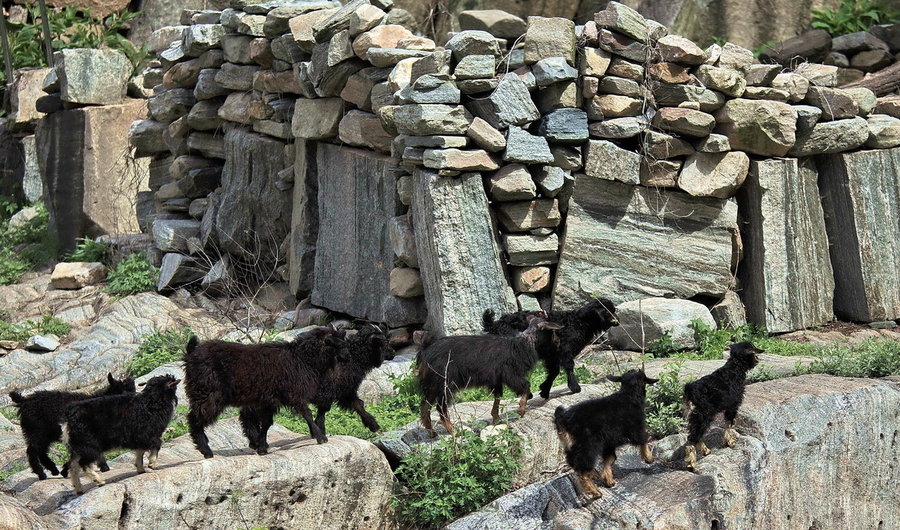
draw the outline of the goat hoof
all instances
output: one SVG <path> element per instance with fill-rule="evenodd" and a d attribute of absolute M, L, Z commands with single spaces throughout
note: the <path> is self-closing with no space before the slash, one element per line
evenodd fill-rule
<path fill-rule="evenodd" d="M 322 444 L 327 443 L 328 440 L 327 437 L 322 436 L 324 437 L 318 438 L 316 438 L 316 440 L 318 444 Z"/>
<path fill-rule="evenodd" d="M 268 448 L 258 448 L 257 450 L 256 448 L 256 453 L 261 456 L 264 456 L 268 454 Z"/>
<path fill-rule="evenodd" d="M 38 475 L 38 480 L 42 480 L 42 481 L 47 479 L 47 476 L 42 474 L 43 475 Z"/>

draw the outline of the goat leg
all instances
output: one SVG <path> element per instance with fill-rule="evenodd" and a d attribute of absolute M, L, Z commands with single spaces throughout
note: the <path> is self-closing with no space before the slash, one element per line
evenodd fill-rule
<path fill-rule="evenodd" d="M 500 423 L 499 412 L 500 401 L 500 397 L 495 397 L 493 403 L 491 412 L 492 422 L 495 425 Z"/>
<path fill-rule="evenodd" d="M 46 449 L 39 453 L 40 461 L 47 470 L 54 476 L 59 475 L 59 471 L 53 461 L 49 456 Z"/>
<path fill-rule="evenodd" d="M 695 469 L 697 462 L 696 450 L 693 444 L 686 444 L 685 447 L 685 465 L 688 469 L 692 471 Z"/>
<path fill-rule="evenodd" d="M 100 476 L 95 468 L 95 464 L 92 463 L 84 468 L 85 474 L 94 482 L 99 486 L 105 485 L 105 481 Z"/>
<path fill-rule="evenodd" d="M 146 471 L 144 467 L 143 459 L 145 451 L 139 449 L 135 451 L 135 458 L 134 463 L 137 473 L 143 473 Z"/>
<path fill-rule="evenodd" d="M 159 449 L 155 448 L 150 451 L 148 461 L 147 467 L 151 469 L 156 469 L 157 464 Z"/>
<path fill-rule="evenodd" d="M 80 471 L 81 469 L 77 461 L 78 456 L 73 454 L 71 459 L 68 464 L 69 464 L 69 468 L 70 480 L 73 488 L 76 493 L 80 495 L 83 493 L 83 487 L 80 480 Z"/>
<path fill-rule="evenodd" d="M 519 406 L 517 411 L 520 416 L 525 416 L 526 407 L 530 392 L 526 392 L 520 396 Z"/>
<path fill-rule="evenodd" d="M 351 403 L 351 408 L 357 413 L 365 427 L 366 427 L 373 432 L 377 432 L 381 429 L 376 419 L 369 413 L 365 409 L 364 402 L 359 397 L 355 397 Z"/>
<path fill-rule="evenodd" d="M 440 420 L 442 424 L 445 428 L 451 435 L 455 433 L 455 430 L 449 418 L 447 404 L 446 402 L 440 402 L 437 407 L 439 412 Z"/>
<path fill-rule="evenodd" d="M 604 457 L 602 470 L 601 477 L 605 486 L 608 487 L 612 487 L 616 485 L 616 481 L 615 481 L 613 476 L 612 465 L 616 460 L 615 454 Z"/>
<path fill-rule="evenodd" d="M 705 444 L 702 440 L 695 444 L 698 453 L 699 453 L 703 456 L 708 456 L 711 452 L 711 451 Z"/>
<path fill-rule="evenodd" d="M 29 464 L 33 472 L 38 476 L 39 480 L 46 480 L 47 477 L 41 462 L 42 461 L 41 456 L 39 453 L 39 449 L 35 446 L 27 446 L 26 453 Z"/>
<path fill-rule="evenodd" d="M 733 424 L 729 423 L 723 433 L 723 437 L 725 444 L 729 447 L 733 447 L 737 441 L 737 434 L 733 427 Z"/>
<path fill-rule="evenodd" d="M 653 464 L 654 460 L 651 447 L 650 447 L 649 443 L 644 443 L 640 445 L 640 453 L 643 460 L 648 464 Z"/>
<path fill-rule="evenodd" d="M 101 458 L 98 463 L 99 470 L 102 472 L 106 472 L 110 469 L 108 464 L 105 458 L 101 457 Z"/>
<path fill-rule="evenodd" d="M 430 412 L 431 405 L 427 400 L 423 398 L 420 405 L 420 420 L 423 426 L 432 438 L 436 437 L 436 433 L 433 427 L 431 419 Z"/>
<path fill-rule="evenodd" d="M 316 423 L 315 423 L 310 410 L 306 403 L 303 403 L 296 407 L 308 425 L 310 432 L 316 440 L 318 444 L 322 444 L 328 441 L 325 435 Z"/>
<path fill-rule="evenodd" d="M 602 492 L 597 487 L 592 478 L 592 472 L 580 473 L 576 471 L 576 475 L 578 478 L 578 482 L 580 486 L 581 494 L 590 500 L 597 499 L 602 497 Z"/>

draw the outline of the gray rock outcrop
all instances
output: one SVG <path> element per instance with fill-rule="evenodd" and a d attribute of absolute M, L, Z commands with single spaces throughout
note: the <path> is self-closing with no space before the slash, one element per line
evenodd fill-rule
<path fill-rule="evenodd" d="M 688 298 L 701 293 L 723 295 L 732 281 L 732 238 L 737 229 L 737 209 L 735 201 L 693 197 L 682 192 L 634 186 L 578 174 L 568 216 L 554 291 L 554 308 L 568 308 L 583 304 L 595 293 L 608 297 L 616 303 L 651 296 L 669 296 Z"/>

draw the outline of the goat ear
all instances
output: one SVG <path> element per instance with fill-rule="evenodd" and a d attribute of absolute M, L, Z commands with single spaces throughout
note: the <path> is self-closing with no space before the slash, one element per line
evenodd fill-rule
<path fill-rule="evenodd" d="M 108 372 L 107 377 L 108 382 L 111 386 L 112 385 L 116 384 L 116 381 L 111 373 L 112 372 Z"/>
<path fill-rule="evenodd" d="M 654 384 L 659 381 L 659 379 L 651 378 L 646 376 L 644 377 L 645 383 L 646 384 Z"/>
<path fill-rule="evenodd" d="M 175 379 L 166 383 L 166 387 L 170 389 L 175 388 L 176 388 L 180 381 L 180 379 Z"/>
<path fill-rule="evenodd" d="M 544 321 L 539 324 L 539 329 L 546 330 L 558 330 L 563 328 L 564 326 L 554 322 Z"/>
<path fill-rule="evenodd" d="M 615 382 L 621 382 L 622 380 L 621 376 L 617 376 L 612 374 L 610 374 L 605 377 L 610 381 Z"/>

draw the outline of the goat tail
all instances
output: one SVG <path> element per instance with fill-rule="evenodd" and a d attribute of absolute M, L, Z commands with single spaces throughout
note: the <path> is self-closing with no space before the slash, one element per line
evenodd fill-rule
<path fill-rule="evenodd" d="M 692 394 L 690 390 L 690 385 L 686 385 L 684 389 L 683 395 L 682 410 L 683 419 L 687 420 L 691 412 L 692 408 Z"/>
<path fill-rule="evenodd" d="M 25 400 L 24 396 L 19 392 L 17 391 L 13 391 L 8 393 L 12 401 L 17 405 L 23 403 Z"/>
<path fill-rule="evenodd" d="M 495 315 L 494 310 L 489 308 L 485 310 L 482 316 L 482 327 L 485 332 L 491 332 L 495 326 Z"/>
<path fill-rule="evenodd" d="M 199 343 L 199 341 L 196 335 L 191 335 L 191 336 L 186 346 L 186 353 L 189 354 L 195 350 Z"/>

